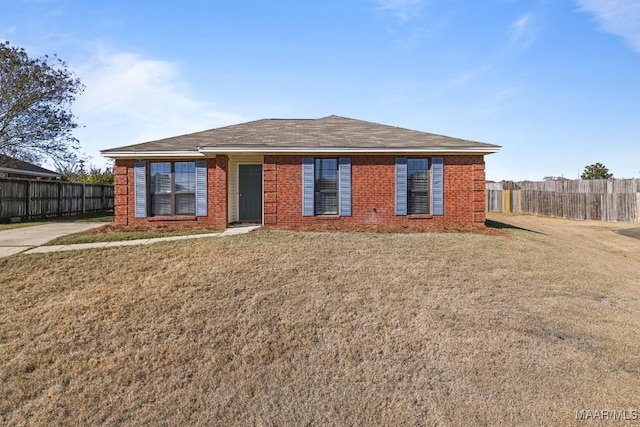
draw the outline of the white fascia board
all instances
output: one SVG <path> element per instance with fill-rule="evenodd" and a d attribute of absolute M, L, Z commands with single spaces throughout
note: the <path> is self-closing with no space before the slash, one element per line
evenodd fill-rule
<path fill-rule="evenodd" d="M 10 173 L 14 173 L 24 175 L 28 175 L 40 177 L 44 177 L 59 178 L 61 174 L 53 173 L 39 172 L 20 169 L 16 169 L 10 168 L 0 167 L 0 172 Z"/>
<path fill-rule="evenodd" d="M 390 147 L 380 148 L 353 148 L 331 147 L 258 147 L 247 146 L 243 147 L 233 146 L 226 147 L 223 146 L 219 147 L 199 147 L 199 151 L 203 153 L 235 154 L 239 153 L 252 154 L 275 154 L 318 153 L 376 154 L 403 153 L 455 154 L 489 154 L 499 152 L 500 146 L 483 148 L 475 147 L 440 147 L 418 148 L 394 148 Z"/>
<path fill-rule="evenodd" d="M 117 159 L 136 159 L 159 158 L 183 158 L 206 157 L 205 153 L 198 151 L 152 151 L 146 152 L 138 151 L 134 152 L 130 151 L 123 151 L 119 152 L 110 152 L 106 153 L 102 152 L 101 154 L 105 157 Z"/>

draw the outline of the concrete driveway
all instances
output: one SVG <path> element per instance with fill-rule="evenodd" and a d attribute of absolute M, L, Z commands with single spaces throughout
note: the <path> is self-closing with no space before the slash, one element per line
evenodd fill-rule
<path fill-rule="evenodd" d="M 96 222 L 53 222 L 44 225 L 32 226 L 18 228 L 0 231 L 0 258 L 19 253 L 33 247 L 40 246 L 58 237 L 84 231 L 104 225 L 106 223 Z"/>

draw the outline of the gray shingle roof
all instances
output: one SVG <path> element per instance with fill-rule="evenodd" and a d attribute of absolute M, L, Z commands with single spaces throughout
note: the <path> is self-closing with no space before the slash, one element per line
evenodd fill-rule
<path fill-rule="evenodd" d="M 245 148 L 249 150 L 292 149 L 298 148 L 305 149 L 321 148 L 326 149 L 422 149 L 433 148 L 474 150 L 492 152 L 497 151 L 500 147 L 495 145 L 449 137 L 337 116 L 329 116 L 318 119 L 265 119 L 174 137 L 110 149 L 101 151 L 105 155 L 126 152 L 144 153 L 151 152 L 207 151 L 212 152 L 233 149 L 234 151 Z"/>
<path fill-rule="evenodd" d="M 30 173 L 55 177 L 59 177 L 61 175 L 56 172 L 46 169 L 34 164 L 27 162 L 0 153 L 0 170 L 7 171 L 9 170 L 14 171 L 20 171 L 25 172 L 26 176 Z"/>

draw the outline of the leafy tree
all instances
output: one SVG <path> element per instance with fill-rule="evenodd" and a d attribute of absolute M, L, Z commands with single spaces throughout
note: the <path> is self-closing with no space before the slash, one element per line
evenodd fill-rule
<path fill-rule="evenodd" d="M 7 42 L 0 41 L 0 153 L 35 163 L 40 163 L 45 156 L 55 160 L 62 160 L 78 149 L 78 141 L 72 136 L 72 132 L 77 126 L 74 115 L 70 112 L 70 107 L 76 96 L 84 90 L 82 83 L 67 67 L 66 63 L 54 56 L 31 59 L 23 48 L 14 47 Z"/>
<path fill-rule="evenodd" d="M 90 164 L 88 171 L 85 169 L 85 165 L 88 161 L 88 157 L 79 157 L 74 154 L 67 159 L 55 162 L 57 172 L 61 174 L 63 180 L 73 182 L 89 184 L 113 184 L 114 182 L 113 166 L 108 166 L 103 170 Z"/>
<path fill-rule="evenodd" d="M 609 172 L 608 168 L 600 162 L 590 165 L 586 166 L 584 171 L 581 176 L 581 179 L 587 180 L 600 179 L 609 179 L 613 177 L 613 174 Z"/>
<path fill-rule="evenodd" d="M 86 175 L 81 177 L 79 181 L 80 182 L 88 184 L 114 184 L 114 176 L 112 168 L 107 167 L 104 171 L 100 168 L 90 167 L 89 171 Z"/>

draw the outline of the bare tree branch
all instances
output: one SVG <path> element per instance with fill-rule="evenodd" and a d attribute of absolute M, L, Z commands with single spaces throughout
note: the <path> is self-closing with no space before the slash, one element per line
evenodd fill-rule
<path fill-rule="evenodd" d="M 67 67 L 66 63 L 55 56 L 30 59 L 24 49 L 12 46 L 6 41 L 0 43 L 0 153 L 37 163 L 46 157 L 56 160 L 63 160 L 78 149 L 78 142 L 72 135 L 72 131 L 78 126 L 70 108 L 76 96 L 84 90 L 83 84 Z"/>

